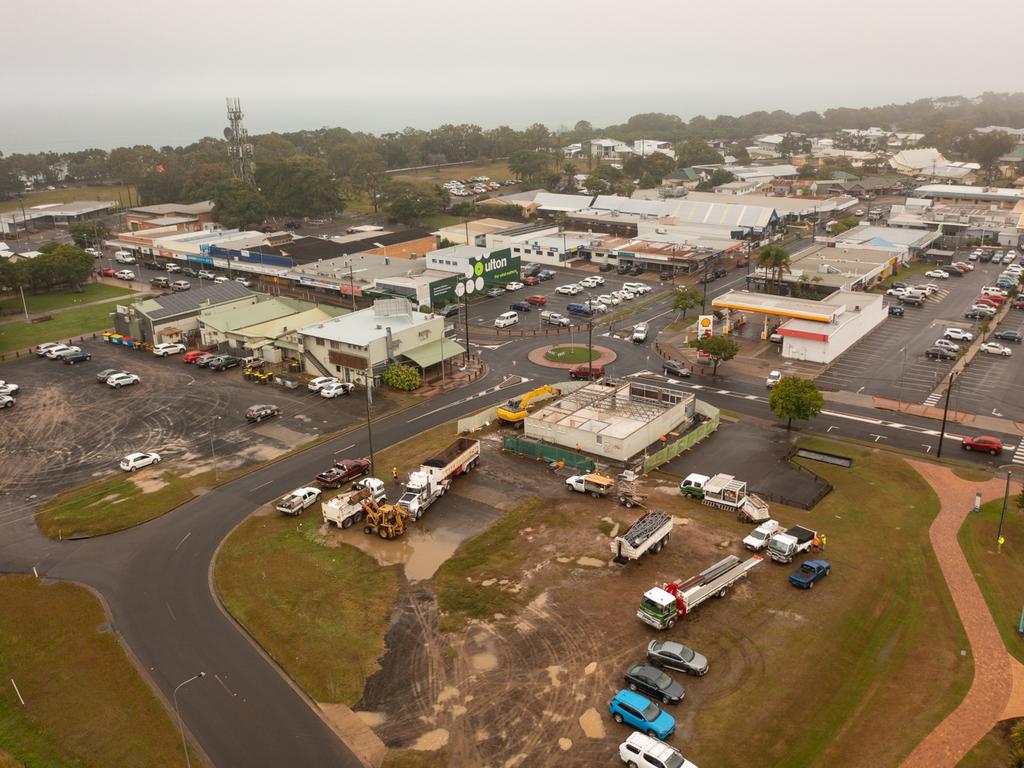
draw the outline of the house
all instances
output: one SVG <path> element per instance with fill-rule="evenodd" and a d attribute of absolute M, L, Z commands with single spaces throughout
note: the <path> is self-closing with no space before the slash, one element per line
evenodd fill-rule
<path fill-rule="evenodd" d="M 716 186 L 713 190 L 715 194 L 728 195 L 743 195 L 751 193 L 757 190 L 760 186 L 758 182 L 738 180 L 738 181 L 729 182 Z"/>
<path fill-rule="evenodd" d="M 377 299 L 372 307 L 302 327 L 298 332 L 305 371 L 313 376 L 330 375 L 345 381 L 366 384 L 369 378 L 376 382 L 387 367 L 395 363 L 409 363 L 426 372 L 441 362 L 465 354 L 465 349 L 454 341 L 445 338 L 445 320 L 440 315 L 422 313 L 414 309 L 405 298 Z"/>
<path fill-rule="evenodd" d="M 663 179 L 663 185 L 667 187 L 684 187 L 690 189 L 695 187 L 708 177 L 708 174 L 693 167 L 685 167 L 687 168 L 677 169 Z"/>
<path fill-rule="evenodd" d="M 255 304 L 269 297 L 262 294 L 257 294 L 235 281 L 218 284 L 210 284 L 184 292 L 167 294 L 134 302 L 128 306 L 117 306 L 114 315 L 114 327 L 116 332 L 148 343 L 177 342 L 187 343 L 199 340 L 199 316 L 202 311 L 214 308 L 236 308 Z"/>
<path fill-rule="evenodd" d="M 244 355 L 256 355 L 271 363 L 280 363 L 284 358 L 297 359 L 301 356 L 300 329 L 310 325 L 324 322 L 345 312 L 339 308 L 313 304 L 292 299 L 277 298 L 238 308 L 225 310 L 218 308 L 203 311 L 200 316 L 201 328 L 204 344 Z M 282 308 L 283 312 L 272 310 L 268 307 L 275 304 Z M 267 320 L 258 321 L 259 316 L 270 316 Z"/>

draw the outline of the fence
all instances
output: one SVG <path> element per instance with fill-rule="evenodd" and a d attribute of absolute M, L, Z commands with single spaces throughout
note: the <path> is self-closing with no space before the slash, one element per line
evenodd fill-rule
<path fill-rule="evenodd" d="M 594 471 L 595 465 L 593 461 L 583 454 L 568 450 L 530 438 L 507 435 L 503 437 L 503 450 L 510 451 L 518 455 L 530 457 L 547 462 L 562 462 L 566 466 L 581 472 L 589 473 Z"/>
<path fill-rule="evenodd" d="M 652 454 L 646 456 L 643 463 L 643 471 L 646 473 L 670 461 L 691 448 L 717 430 L 720 423 L 720 410 L 699 400 L 696 404 L 696 411 L 706 419 L 698 426 L 685 434 L 679 439 Z"/>
<path fill-rule="evenodd" d="M 457 423 L 457 429 L 460 434 L 477 430 L 482 428 L 492 422 L 497 418 L 497 407 L 496 405 L 479 412 L 459 419 Z"/>

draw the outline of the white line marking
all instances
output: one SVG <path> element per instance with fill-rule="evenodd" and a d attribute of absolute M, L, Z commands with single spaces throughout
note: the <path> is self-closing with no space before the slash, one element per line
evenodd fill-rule
<path fill-rule="evenodd" d="M 826 432 L 829 433 L 834 429 L 838 429 L 839 428 L 833 425 L 831 425 L 827 428 Z"/>
<path fill-rule="evenodd" d="M 887 437 L 870 433 L 869 434 L 869 435 L 875 438 L 874 442 L 878 442 L 882 439 L 887 439 Z"/>
<path fill-rule="evenodd" d="M 922 444 L 922 445 L 925 449 L 926 453 L 930 453 L 930 451 L 932 447 L 930 444 Z"/>
<path fill-rule="evenodd" d="M 274 481 L 270 480 L 269 480 L 257 486 L 250 489 L 250 492 L 255 491 L 268 485 L 272 482 Z"/>
<path fill-rule="evenodd" d="M 165 602 L 165 605 L 170 615 L 175 622 L 176 620 L 176 616 L 171 608 L 169 604 L 169 602 Z"/>
<path fill-rule="evenodd" d="M 191 536 L 191 532 L 188 532 L 175 547 L 175 551 L 177 551 L 186 540 Z"/>
<path fill-rule="evenodd" d="M 354 447 L 355 443 L 350 445 L 346 446 L 345 447 L 333 452 L 335 455 L 339 453 L 341 453 Z"/>
<path fill-rule="evenodd" d="M 225 690 L 227 692 L 233 697 L 237 697 L 237 694 L 231 690 L 221 678 L 215 673 L 214 676 L 220 684 Z"/>

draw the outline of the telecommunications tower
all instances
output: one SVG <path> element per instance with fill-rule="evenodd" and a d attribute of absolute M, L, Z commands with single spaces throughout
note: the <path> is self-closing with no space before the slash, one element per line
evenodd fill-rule
<path fill-rule="evenodd" d="M 249 142 L 247 131 L 243 124 L 243 115 L 238 97 L 228 97 L 226 101 L 229 126 L 225 128 L 223 134 L 229 145 L 228 149 L 231 162 L 233 177 L 240 179 L 250 185 L 254 185 L 254 175 L 255 169 L 253 144 Z"/>

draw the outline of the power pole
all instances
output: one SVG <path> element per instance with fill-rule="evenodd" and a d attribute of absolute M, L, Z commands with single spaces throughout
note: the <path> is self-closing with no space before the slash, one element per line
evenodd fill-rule
<path fill-rule="evenodd" d="M 374 469 L 374 456 L 372 440 L 372 425 L 371 421 L 372 401 L 372 388 L 373 384 L 372 375 L 372 366 L 368 358 L 365 374 L 366 398 L 366 420 L 370 468 L 369 476 L 375 476 Z"/>
<path fill-rule="evenodd" d="M 1008 470 L 1006 477 L 1006 482 L 1000 520 L 997 535 L 997 546 L 1000 552 L 1003 541 L 1002 533 L 1005 515 L 1007 507 L 1010 487 L 1011 474 Z"/>
<path fill-rule="evenodd" d="M 955 375 L 955 371 L 951 371 L 949 377 L 945 401 L 941 428 L 937 450 L 936 457 L 941 458 L 944 439 L 945 435 L 950 398 L 952 388 Z"/>

